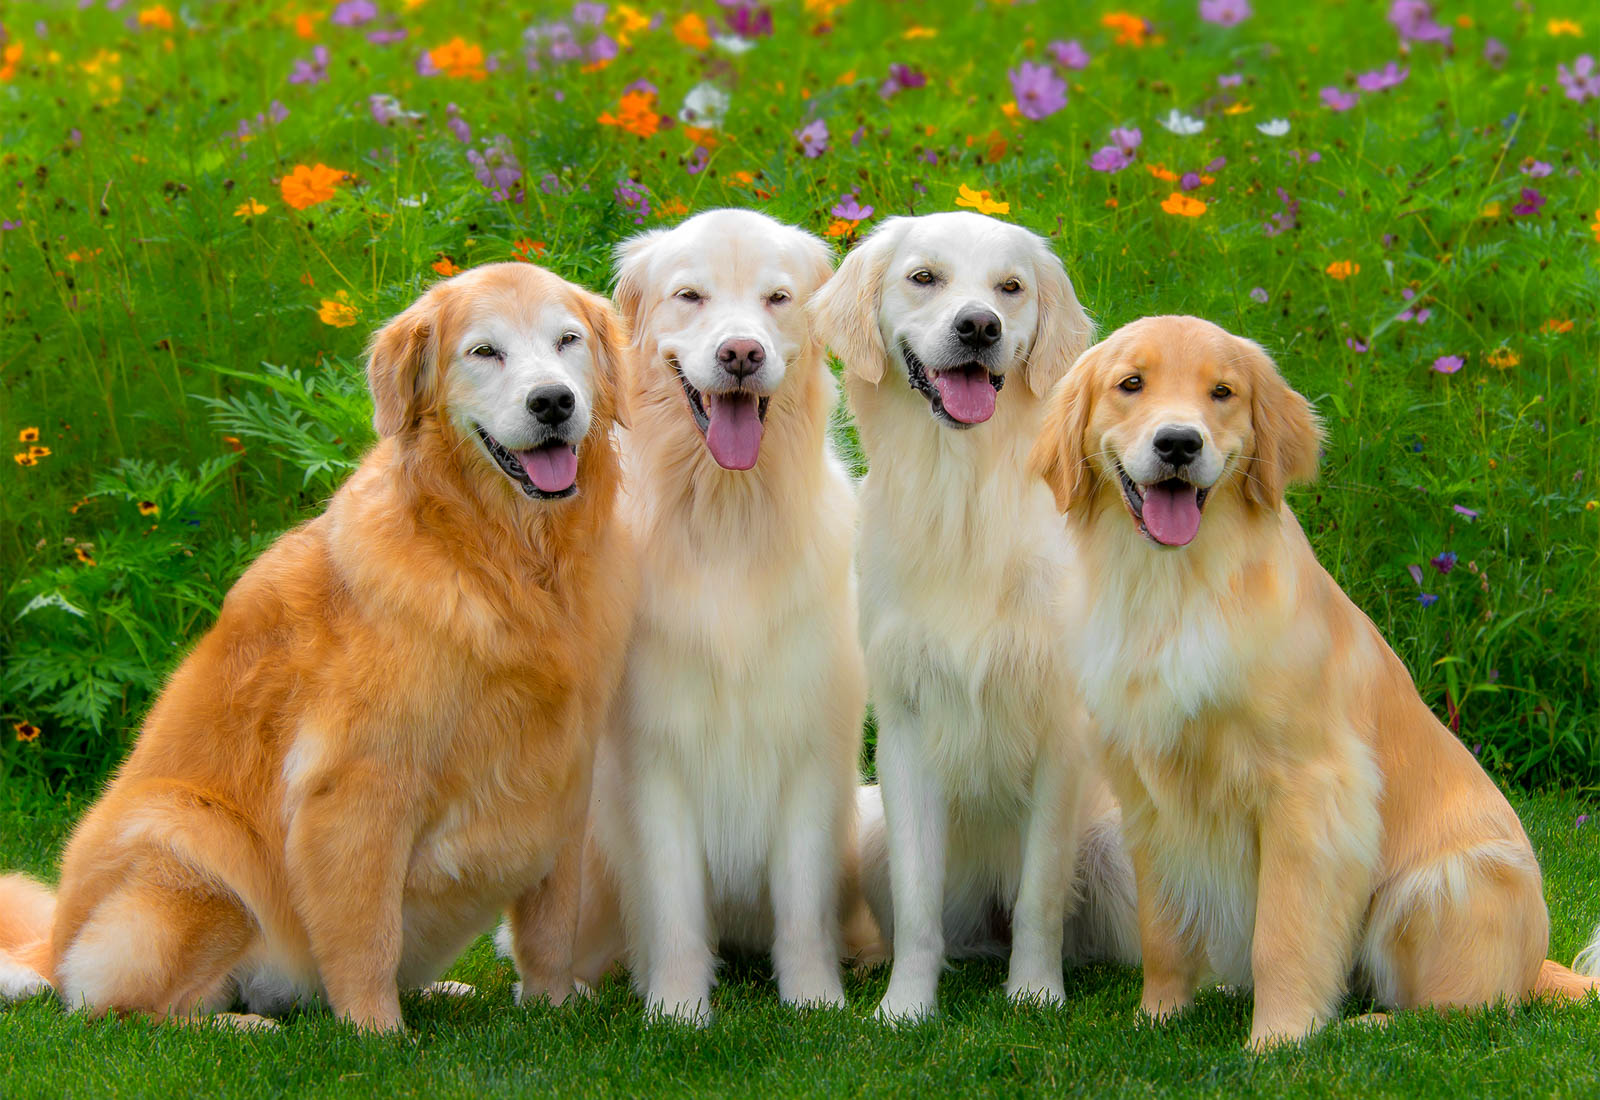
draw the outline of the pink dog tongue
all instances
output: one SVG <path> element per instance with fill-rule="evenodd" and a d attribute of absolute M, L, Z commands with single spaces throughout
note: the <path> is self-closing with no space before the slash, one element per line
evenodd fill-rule
<path fill-rule="evenodd" d="M 536 449 L 515 452 L 529 478 L 538 489 L 547 493 L 559 493 L 571 488 L 576 478 L 578 462 L 577 454 L 571 446 L 560 443 L 553 443 Z"/>
<path fill-rule="evenodd" d="M 933 379 L 945 411 L 956 420 L 970 424 L 983 423 L 993 415 L 996 399 L 996 392 L 985 369 L 970 367 L 936 373 Z"/>
<path fill-rule="evenodd" d="M 756 464 L 764 428 L 758 413 L 758 399 L 752 394 L 720 394 L 704 393 L 703 398 L 709 419 L 705 442 L 713 457 L 721 467 L 731 470 L 748 470 Z"/>
<path fill-rule="evenodd" d="M 1147 486 L 1143 490 L 1142 520 L 1147 531 L 1157 542 L 1171 546 L 1184 546 L 1196 536 L 1201 518 L 1196 489 L 1190 485 L 1173 482 Z"/>

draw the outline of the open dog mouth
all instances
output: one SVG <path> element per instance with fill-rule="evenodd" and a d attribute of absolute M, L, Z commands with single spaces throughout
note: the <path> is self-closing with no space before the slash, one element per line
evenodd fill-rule
<path fill-rule="evenodd" d="M 1209 489 L 1198 487 L 1181 477 L 1172 477 L 1144 486 L 1136 484 L 1118 461 L 1116 468 L 1125 503 L 1143 535 L 1159 545 L 1177 547 L 1187 545 L 1196 536 Z"/>
<path fill-rule="evenodd" d="M 722 393 L 702 392 L 690 384 L 676 359 L 668 361 L 685 393 L 693 419 L 715 461 L 727 470 L 747 470 L 753 468 L 758 458 L 770 397 L 739 390 Z"/>
<path fill-rule="evenodd" d="M 556 439 L 529 450 L 514 450 L 506 447 L 476 424 L 475 429 L 487 452 L 499 467 L 528 497 L 536 499 L 560 499 L 572 496 L 577 492 L 576 480 L 578 463 L 577 446 Z"/>
<path fill-rule="evenodd" d="M 906 365 L 911 386 L 928 400 L 934 417 L 942 423 L 958 429 L 965 429 L 986 421 L 993 415 L 997 396 L 1005 381 L 1004 375 L 993 373 L 976 361 L 938 370 L 930 370 L 911 349 L 907 342 L 901 341 L 900 349 Z"/>

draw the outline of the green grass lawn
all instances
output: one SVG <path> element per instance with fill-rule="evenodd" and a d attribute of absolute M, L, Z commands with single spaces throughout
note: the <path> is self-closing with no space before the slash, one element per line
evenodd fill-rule
<path fill-rule="evenodd" d="M 943 1014 L 933 1022 L 901 1031 L 887 1031 L 868 1018 L 888 980 L 885 969 L 849 978 L 847 1011 L 798 1014 L 781 1008 L 764 962 L 733 963 L 713 996 L 717 1018 L 705 1032 L 645 1023 L 639 1003 L 620 979 L 608 980 L 594 1001 L 563 1009 L 513 1007 L 513 968 L 495 957 L 484 938 L 449 973 L 478 989 L 469 999 L 405 1003 L 410 1034 L 404 1039 L 362 1037 L 323 1013 L 301 1012 L 272 1034 L 250 1034 L 68 1016 L 52 999 L 38 999 L 0 1013 L 0 1097 L 349 1095 L 446 1097 L 706 1094 L 752 1096 L 1021 1094 L 1285 1096 L 1402 1095 L 1454 1099 L 1491 1095 L 1592 1097 L 1600 1093 L 1600 1003 L 1448 1015 L 1402 1014 L 1387 1029 L 1334 1028 L 1297 1047 L 1259 1056 L 1245 1052 L 1249 998 L 1225 992 L 1206 993 L 1182 1020 L 1160 1029 L 1138 1023 L 1138 972 L 1104 965 L 1068 973 L 1068 1006 L 1060 1011 L 1013 1009 L 1002 994 L 1003 965 L 974 961 L 953 967 L 941 987 Z M 1600 917 L 1600 832 L 1576 818 L 1596 805 L 1564 793 L 1514 798 L 1543 864 L 1553 920 L 1551 955 L 1569 961 Z M 20 867 L 47 875 L 78 806 L 43 800 L 35 790 L 0 793 L 0 867 Z"/>

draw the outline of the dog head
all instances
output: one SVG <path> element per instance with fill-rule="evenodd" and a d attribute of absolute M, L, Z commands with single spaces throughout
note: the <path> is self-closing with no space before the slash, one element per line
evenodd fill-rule
<path fill-rule="evenodd" d="M 974 213 L 956 212 L 886 220 L 845 259 L 836 275 L 811 304 L 820 330 L 851 373 L 876 386 L 883 380 L 886 364 L 908 391 L 925 403 L 938 424 L 964 430 L 991 418 L 1002 387 L 1017 373 L 1033 396 L 1042 397 L 1089 342 L 1092 329 L 1061 262 L 1044 239 L 1024 229 Z"/>
<path fill-rule="evenodd" d="M 808 233 L 749 210 L 715 210 L 698 215 L 672 230 L 647 231 L 617 248 L 616 302 L 634 333 L 642 371 L 664 372 L 682 392 L 684 414 L 692 419 L 713 459 L 726 470 L 746 470 L 756 465 L 770 401 L 783 389 L 788 370 L 812 343 L 804 303 L 833 272 L 826 245 Z"/>
<path fill-rule="evenodd" d="M 1260 346 L 1195 317 L 1148 317 L 1126 325 L 1082 355 L 1056 389 L 1029 464 L 1051 485 L 1060 508 L 1072 516 L 1091 513 L 1112 496 L 1119 497 L 1141 535 L 1163 547 L 1184 547 L 1196 537 L 1206 505 L 1219 497 L 1236 496 L 1249 507 L 1277 511 L 1287 485 L 1314 479 L 1322 433 L 1308 401 L 1289 387 Z"/>
<path fill-rule="evenodd" d="M 368 380 L 374 401 L 374 425 L 381 436 L 406 436 L 424 425 L 434 424 L 530 499 L 562 499 L 578 493 L 579 450 L 590 435 L 606 433 L 619 418 L 619 372 L 624 330 L 606 301 L 530 264 L 504 263 L 478 267 L 439 283 L 375 334 L 369 346 Z"/>

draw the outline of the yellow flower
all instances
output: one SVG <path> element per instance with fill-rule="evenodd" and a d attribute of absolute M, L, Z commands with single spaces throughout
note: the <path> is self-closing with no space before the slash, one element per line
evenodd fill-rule
<path fill-rule="evenodd" d="M 1581 36 L 1582 32 L 1581 26 L 1577 22 L 1567 19 L 1552 19 L 1547 22 L 1547 32 L 1552 36 Z"/>
<path fill-rule="evenodd" d="M 431 49 L 428 54 L 430 61 L 443 74 L 452 78 L 466 78 L 481 82 L 487 78 L 484 50 L 481 46 L 468 43 L 458 36 L 441 46 Z"/>
<path fill-rule="evenodd" d="M 631 35 L 649 28 L 651 19 L 630 5 L 618 3 L 607 19 L 613 24 L 613 36 L 617 41 L 618 45 L 625 48 L 631 44 Z"/>
<path fill-rule="evenodd" d="M 50 457 L 53 453 L 49 447 L 35 445 L 28 448 L 28 453 L 29 457 L 35 460 L 45 457 Z"/>
<path fill-rule="evenodd" d="M 350 303 L 348 293 L 343 290 L 336 292 L 334 299 L 322 299 L 318 313 L 319 318 L 323 323 L 333 327 L 349 327 L 355 324 L 359 315 L 358 309 Z"/>
<path fill-rule="evenodd" d="M 267 212 L 268 208 L 263 204 L 250 197 L 233 211 L 233 217 L 255 217 Z"/>
<path fill-rule="evenodd" d="M 698 13 L 690 13 L 685 15 L 674 24 L 673 32 L 677 40 L 684 45 L 697 50 L 710 50 L 712 43 L 706 20 Z"/>
<path fill-rule="evenodd" d="M 20 721 L 13 724 L 13 728 L 18 742 L 31 742 L 37 740 L 41 732 L 40 728 L 25 721 Z"/>
<path fill-rule="evenodd" d="M 1358 273 L 1361 269 L 1359 264 L 1348 260 L 1331 262 L 1325 269 L 1325 273 L 1336 280 L 1345 280 Z"/>
<path fill-rule="evenodd" d="M 938 33 L 936 28 L 921 26 L 913 26 L 904 31 L 904 38 L 908 40 L 925 39 L 930 39 L 936 37 Z"/>
<path fill-rule="evenodd" d="M 432 263 L 431 268 L 440 275 L 447 278 L 458 274 L 461 270 L 447 255 Z"/>
<path fill-rule="evenodd" d="M 22 443 L 36 443 L 40 438 L 40 431 L 38 427 L 25 427 L 18 433 L 18 441 Z"/>
<path fill-rule="evenodd" d="M 1236 102 L 1226 107 L 1224 113 L 1227 115 L 1235 115 L 1247 113 L 1253 110 L 1253 105 L 1242 102 Z"/>
<path fill-rule="evenodd" d="M 302 210 L 331 199 L 335 193 L 335 185 L 346 177 L 348 173 L 319 163 L 313 166 L 297 165 L 281 180 L 280 189 L 284 201 L 296 210 Z"/>
<path fill-rule="evenodd" d="M 150 501 L 140 501 L 137 506 L 141 516 L 149 516 L 158 515 L 160 510 L 158 505 L 154 502 Z"/>
<path fill-rule="evenodd" d="M 158 29 L 171 31 L 174 27 L 174 19 L 171 13 L 162 5 L 158 5 L 143 9 L 138 14 L 138 24 L 142 27 L 154 27 Z"/>
<path fill-rule="evenodd" d="M 14 453 L 13 458 L 14 462 L 20 466 L 29 467 L 37 465 L 37 459 L 33 457 L 27 452 Z"/>
<path fill-rule="evenodd" d="M 77 560 L 81 563 L 92 567 L 98 564 L 90 553 L 81 545 L 74 547 L 74 552 Z"/>
<path fill-rule="evenodd" d="M 1010 214 L 1010 203 L 992 200 L 989 190 L 975 191 L 964 184 L 960 184 L 956 206 L 971 208 L 983 214 Z"/>
<path fill-rule="evenodd" d="M 1185 195 L 1180 192 L 1173 192 L 1162 202 L 1161 207 L 1165 212 L 1177 216 L 1195 218 L 1204 214 L 1208 205 L 1202 200 Z"/>
<path fill-rule="evenodd" d="M 1520 362 L 1520 356 L 1507 347 L 1500 347 L 1489 353 L 1485 357 L 1486 362 L 1490 365 L 1502 370 L 1517 366 Z"/>
<path fill-rule="evenodd" d="M 1491 219 L 1499 216 L 1501 212 L 1501 204 L 1498 202 L 1491 202 L 1483 207 L 1479 213 L 1480 218 L 1487 219 Z"/>

